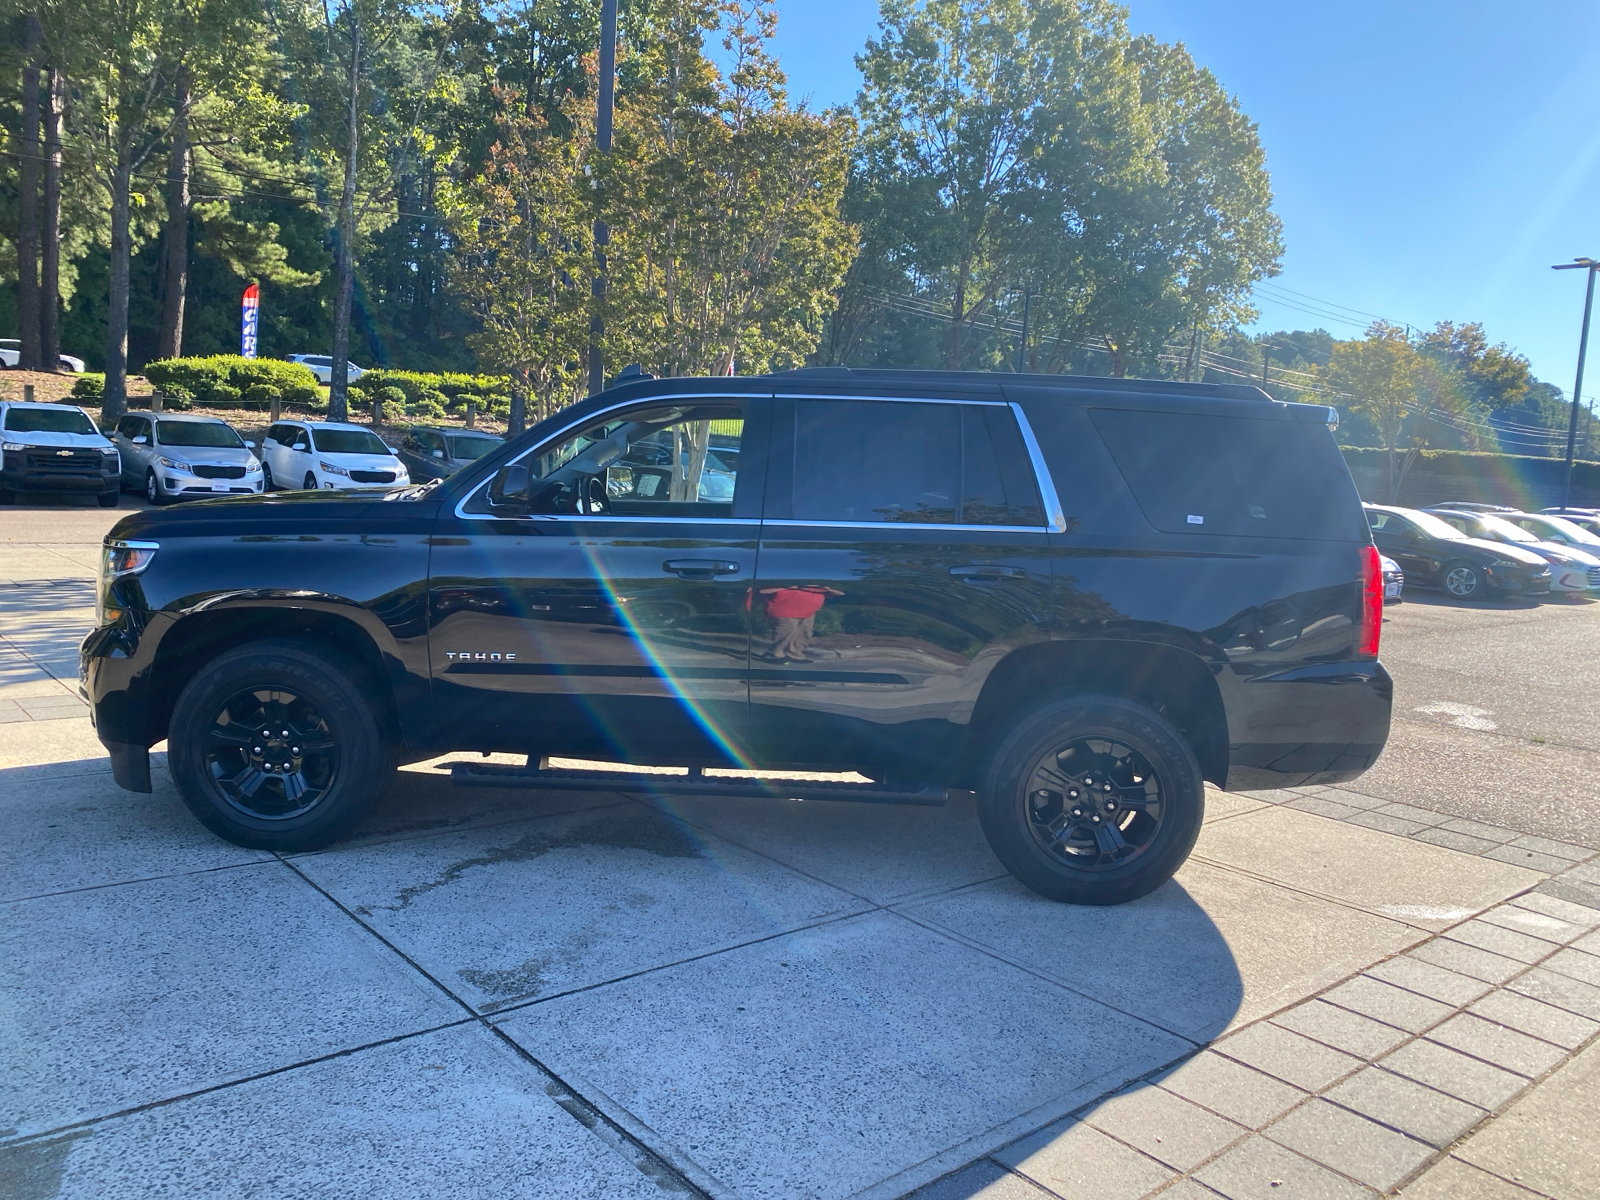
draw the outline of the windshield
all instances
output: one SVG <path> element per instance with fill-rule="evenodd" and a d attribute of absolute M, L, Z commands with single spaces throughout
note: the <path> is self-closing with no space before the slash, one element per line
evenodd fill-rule
<path fill-rule="evenodd" d="M 158 441 L 165 446 L 242 448 L 244 442 L 231 427 L 223 423 L 167 420 L 158 420 L 156 424 Z"/>
<path fill-rule="evenodd" d="M 387 455 L 389 450 L 380 439 L 367 430 L 318 429 L 314 433 L 314 443 L 317 450 L 323 453 L 337 453 Z"/>
<path fill-rule="evenodd" d="M 1485 529 L 1498 539 L 1521 543 L 1533 543 L 1542 539 L 1499 516 L 1481 515 L 1480 519 Z"/>
<path fill-rule="evenodd" d="M 475 461 L 504 443 L 496 439 L 480 437 L 453 437 L 449 439 L 450 457 L 454 459 Z"/>
<path fill-rule="evenodd" d="M 6 413 L 4 429 L 15 432 L 45 432 L 90 435 L 98 434 L 98 430 L 83 412 L 75 408 L 19 408 L 10 408 Z"/>
<path fill-rule="evenodd" d="M 1560 534 L 1573 541 L 1587 545 L 1600 545 L 1600 537 L 1572 519 L 1550 516 L 1529 516 L 1519 519 L 1530 525 L 1535 533 L 1546 530 Z"/>
<path fill-rule="evenodd" d="M 1464 540 L 1467 535 L 1440 518 L 1426 512 L 1411 512 L 1406 514 L 1408 519 L 1416 525 L 1428 536 L 1444 540 Z"/>

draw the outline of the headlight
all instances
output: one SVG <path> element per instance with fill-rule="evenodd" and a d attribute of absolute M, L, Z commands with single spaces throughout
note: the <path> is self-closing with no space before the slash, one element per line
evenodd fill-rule
<path fill-rule="evenodd" d="M 103 626 L 114 622 L 123 611 L 112 595 L 112 588 L 117 580 L 140 573 L 149 566 L 159 548 L 159 543 L 152 541 L 106 541 L 102 547 L 96 601 L 96 626 Z"/>
<path fill-rule="evenodd" d="M 325 461 L 319 461 L 319 466 L 321 470 L 327 473 L 341 476 L 348 477 L 349 473 L 348 469 L 330 463 Z"/>
<path fill-rule="evenodd" d="M 115 447 L 108 446 L 100 448 L 100 452 L 105 456 L 109 458 L 117 458 L 118 452 Z"/>
<path fill-rule="evenodd" d="M 162 465 L 171 469 L 191 474 L 193 473 L 191 465 L 185 462 L 164 457 L 159 457 L 158 462 Z"/>
<path fill-rule="evenodd" d="M 0 443 L 0 449 L 7 451 L 22 451 L 27 448 L 24 444 L 11 442 Z"/>
<path fill-rule="evenodd" d="M 260 473 L 262 468 L 259 462 L 253 460 L 246 466 L 246 474 Z"/>

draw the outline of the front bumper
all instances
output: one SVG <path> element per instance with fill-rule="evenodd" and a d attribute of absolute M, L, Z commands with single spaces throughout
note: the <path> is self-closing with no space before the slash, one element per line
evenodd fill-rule
<path fill-rule="evenodd" d="M 59 492 L 102 493 L 120 490 L 120 467 L 115 460 L 91 464 L 64 462 L 59 466 L 38 460 L 38 456 L 25 452 L 5 451 L 0 469 L 0 489 L 18 492 Z"/>
<path fill-rule="evenodd" d="M 1378 661 L 1311 664 L 1231 682 L 1225 691 L 1230 739 L 1227 791 L 1257 790 L 1344 782 L 1358 777 L 1378 760 L 1389 735 L 1393 699 L 1392 677 Z"/>

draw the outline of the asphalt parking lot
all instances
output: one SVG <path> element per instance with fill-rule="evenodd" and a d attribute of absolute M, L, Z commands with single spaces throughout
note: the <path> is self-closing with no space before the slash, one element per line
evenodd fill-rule
<path fill-rule="evenodd" d="M 1594 782 L 1593 603 L 1461 608 L 1423 599 L 1390 609 L 1383 656 L 1397 677 L 1396 732 L 1379 767 L 1351 786 L 1243 796 L 1208 792 L 1208 823 L 1190 864 L 1151 897 L 1113 910 L 1053 905 L 1016 886 L 989 854 L 967 804 L 935 810 L 453 790 L 428 763 L 414 765 L 351 841 L 316 854 L 273 856 L 221 844 L 189 817 L 157 763 L 155 795 L 118 791 L 73 686 L 98 541 L 117 513 L 67 506 L 0 511 L 0 1122 L 0 1195 L 23 1197 L 142 1195 L 883 1197 L 1108 1200 L 1169 1197 L 1594 1197 L 1600 1154 L 1589 1132 L 1600 1073 L 1600 799 Z"/>

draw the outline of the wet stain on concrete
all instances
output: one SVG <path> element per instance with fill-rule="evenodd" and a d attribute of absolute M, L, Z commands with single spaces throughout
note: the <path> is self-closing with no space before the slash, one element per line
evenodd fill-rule
<path fill-rule="evenodd" d="M 91 1130 L 82 1129 L 59 1136 L 0 1148 L 0 1194 L 12 1200 L 51 1200 L 58 1195 L 63 1181 L 66 1165 L 74 1142 L 91 1136 Z"/>
<path fill-rule="evenodd" d="M 401 911 L 425 894 L 455 882 L 472 869 L 535 859 L 556 850 L 589 847 L 644 851 L 664 858 L 696 858 L 704 852 L 704 842 L 682 822 L 646 806 L 604 810 L 562 832 L 530 832 L 507 846 L 490 848 L 486 853 L 451 864 L 432 880 L 407 887 L 396 894 L 396 904 L 382 906 L 384 911 Z M 370 910 L 363 908 L 356 911 L 370 916 Z"/>

